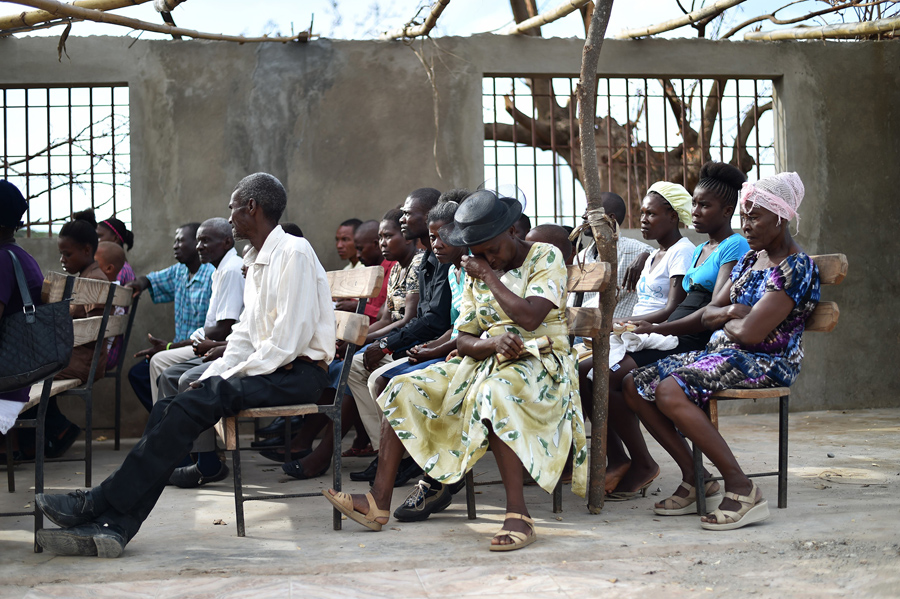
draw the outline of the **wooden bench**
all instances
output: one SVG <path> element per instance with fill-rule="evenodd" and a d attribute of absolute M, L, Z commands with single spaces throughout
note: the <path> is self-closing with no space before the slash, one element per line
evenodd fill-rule
<path fill-rule="evenodd" d="M 584 292 L 600 292 L 606 289 L 610 282 L 611 272 L 610 266 L 604 261 L 579 265 L 568 266 L 567 289 L 568 293 L 578 293 L 579 302 Z M 569 307 L 566 310 L 567 323 L 570 336 L 577 336 L 592 338 L 597 335 L 601 327 L 601 310 L 597 308 Z M 471 469 L 465 474 L 467 509 L 468 519 L 475 519 L 476 515 L 474 486 L 501 484 L 501 481 L 475 482 L 473 473 Z M 552 494 L 553 513 L 562 513 L 562 483 L 558 482 Z"/>
<path fill-rule="evenodd" d="M 112 316 L 114 307 L 132 305 L 132 297 L 129 291 L 115 284 L 56 273 L 50 273 L 43 286 L 42 297 L 44 303 L 53 303 L 61 301 L 66 297 L 71 298 L 70 305 L 104 305 L 103 315 L 73 320 L 74 347 L 96 342 L 87 382 L 76 379 L 47 379 L 43 382 L 32 386 L 28 402 L 22 408 L 22 412 L 35 406 L 39 408 L 35 419 L 19 419 L 13 428 L 35 428 L 35 493 L 43 493 L 45 461 L 85 461 L 85 487 L 91 487 L 92 455 L 92 391 L 95 376 L 106 338 L 122 334 L 128 326 L 128 316 Z M 44 459 L 45 419 L 48 401 L 52 396 L 75 395 L 85 400 L 85 452 L 83 458 L 61 458 L 50 460 Z M 9 492 L 15 492 L 14 465 L 10 435 L 7 439 L 7 472 Z M 43 518 L 41 511 L 35 508 L 33 512 L 0 515 L 5 516 L 35 515 L 35 532 L 42 528 Z M 35 543 L 35 553 L 42 549 Z"/>
<path fill-rule="evenodd" d="M 290 417 L 313 414 L 324 414 L 334 422 L 333 489 L 341 491 L 341 417 L 342 399 L 346 388 L 353 355 L 364 342 L 368 333 L 369 319 L 364 313 L 367 300 L 378 296 L 383 283 L 384 269 L 380 266 L 327 272 L 332 297 L 336 299 L 359 299 L 356 313 L 336 311 L 336 338 L 348 343 L 334 402 L 328 405 L 310 404 L 291 405 L 243 410 L 234 416 L 221 419 L 215 427 L 227 450 L 232 454 L 237 536 L 245 537 L 245 527 L 243 505 L 247 501 L 270 500 L 305 497 L 318 497 L 321 493 L 307 493 L 245 496 L 243 492 L 240 456 L 241 451 L 238 427 L 238 419 L 257 418 L 285 417 L 288 426 Z M 340 530 L 342 514 L 335 509 L 333 513 L 333 525 L 335 530 Z M 290 442 L 289 433 L 285 441 Z"/>
<path fill-rule="evenodd" d="M 732 389 L 715 392 L 704 409 L 714 425 L 718 430 L 718 415 L 717 402 L 721 400 L 734 400 L 779 398 L 779 421 L 778 470 L 774 472 L 765 472 L 746 474 L 750 478 L 773 476 L 778 476 L 778 508 L 787 508 L 788 438 L 788 422 L 790 387 L 777 387 L 757 389 Z M 820 285 L 839 285 L 845 277 L 848 269 L 848 262 L 846 256 L 842 254 L 812 256 L 819 270 Z M 839 309 L 835 302 L 821 300 L 805 325 L 805 332 L 830 332 L 835 328 L 839 317 Z M 696 477 L 694 486 L 698 489 L 704 488 L 705 481 L 722 480 L 722 477 L 714 477 L 704 478 L 702 454 L 697 445 L 693 444 L 694 463 Z M 701 516 L 706 514 L 705 498 L 704 494 L 698 493 L 697 512 Z"/>

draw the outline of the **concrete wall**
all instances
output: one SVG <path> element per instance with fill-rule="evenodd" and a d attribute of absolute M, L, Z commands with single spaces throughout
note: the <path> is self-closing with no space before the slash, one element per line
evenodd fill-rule
<path fill-rule="evenodd" d="M 185 41 L 136 41 L 120 38 L 69 38 L 67 47 L 71 60 L 57 61 L 55 38 L 0 39 L 0 85 L 126 82 L 130 86 L 133 218 L 137 243 L 128 258 L 139 274 L 171 264 L 171 239 L 178 223 L 224 215 L 232 186 L 244 175 L 263 169 L 281 178 L 291 197 L 285 218 L 301 225 L 327 269 L 339 266 L 332 239 L 337 224 L 346 217 L 377 218 L 416 187 L 472 186 L 483 180 L 481 82 L 482 74 L 578 74 L 583 41 L 486 36 L 445 38 L 414 45 L 434 71 L 434 88 L 413 49 L 399 43 L 319 40 L 308 44 L 254 45 Z M 850 275 L 841 287 L 825 289 L 824 298 L 838 301 L 844 314 L 835 333 L 808 335 L 804 372 L 795 388 L 794 409 L 897 406 L 893 353 L 900 331 L 891 303 L 899 292 L 894 234 L 900 216 L 890 172 L 900 161 L 900 45 L 893 43 L 734 43 L 693 40 L 606 41 L 599 71 L 609 75 L 700 77 L 718 75 L 775 78 L 779 119 L 777 161 L 783 168 L 799 171 L 807 186 L 799 240 L 810 253 L 845 252 L 850 260 Z M 148 331 L 166 337 L 172 329 L 171 308 L 143 303 L 136 325 L 133 351 Z M 25 241 L 46 270 L 59 269 L 54 240 Z M 125 414 L 129 432 L 138 432 L 144 416 L 128 389 Z"/>

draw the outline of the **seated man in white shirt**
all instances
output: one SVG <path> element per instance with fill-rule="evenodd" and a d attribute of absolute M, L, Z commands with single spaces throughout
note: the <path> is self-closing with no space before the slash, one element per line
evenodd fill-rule
<path fill-rule="evenodd" d="M 285 234 L 278 223 L 286 204 L 286 193 L 280 182 L 270 174 L 258 173 L 244 178 L 234 190 L 229 205 L 235 238 L 248 240 L 254 249 L 244 258 L 249 267 L 244 294 L 244 311 L 229 337 L 225 353 L 185 392 L 159 401 L 153 408 L 144 435 L 117 470 L 101 484 L 87 492 L 76 491 L 67 495 L 37 494 L 35 503 L 52 522 L 64 528 L 38 530 L 38 543 L 48 551 L 61 555 L 119 557 L 154 507 L 174 470 L 189 452 L 195 439 L 224 416 L 234 416 L 242 409 L 315 402 L 329 383 L 327 368 L 335 349 L 335 320 L 326 273 L 308 241 Z"/>
<path fill-rule="evenodd" d="M 236 252 L 232 229 L 227 219 L 219 217 L 205 220 L 197 230 L 197 249 L 201 263 L 211 263 L 215 268 L 212 278 L 212 291 L 204 325 L 193 332 L 188 340 L 169 344 L 169 348 L 154 354 L 150 360 L 150 376 L 153 405 L 166 394 L 160 395 L 158 381 L 163 372 L 176 365 L 182 368 L 182 373 L 201 363 L 195 351 L 203 340 L 223 342 L 239 318 L 243 308 L 244 279 L 241 270 L 243 262 Z"/>

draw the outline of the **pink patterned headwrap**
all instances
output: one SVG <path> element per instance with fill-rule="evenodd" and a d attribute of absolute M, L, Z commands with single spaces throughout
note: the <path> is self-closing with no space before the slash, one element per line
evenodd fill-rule
<path fill-rule="evenodd" d="M 740 201 L 741 207 L 747 212 L 757 205 L 777 215 L 780 223 L 781 219 L 791 220 L 796 218 L 799 226 L 799 219 L 797 211 L 804 197 L 805 189 L 800 177 L 794 172 L 784 172 L 760 180 L 755 183 L 744 183 L 741 190 Z"/>

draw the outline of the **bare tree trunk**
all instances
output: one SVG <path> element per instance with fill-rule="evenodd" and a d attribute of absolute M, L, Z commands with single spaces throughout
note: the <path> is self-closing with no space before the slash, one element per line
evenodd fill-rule
<path fill-rule="evenodd" d="M 601 195 L 602 189 L 597 161 L 594 126 L 596 110 L 596 95 L 594 91 L 596 85 L 598 61 L 614 0 L 596 0 L 583 52 L 580 80 L 578 85 L 579 107 L 580 141 L 584 174 L 584 184 L 588 209 L 587 213 L 597 247 L 599 260 L 611 264 L 611 281 L 617 281 L 617 258 L 615 220 L 603 212 Z M 612 328 L 612 316 L 615 305 L 615 284 L 601 292 L 600 304 L 602 325 L 593 342 L 594 383 L 593 387 L 594 405 L 591 417 L 592 433 L 588 495 L 588 507 L 591 513 L 599 513 L 603 508 L 605 479 L 608 406 L 608 378 L 609 334 Z"/>

